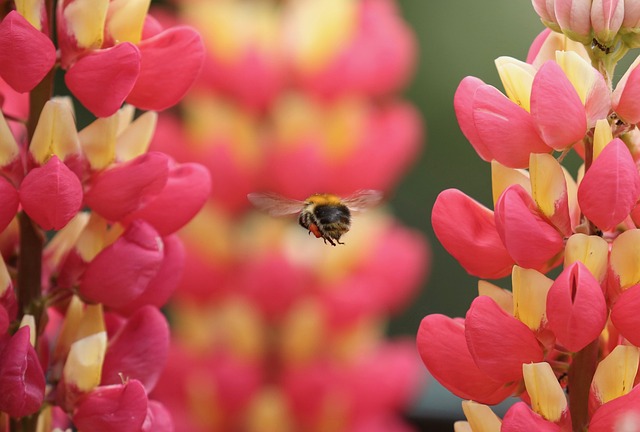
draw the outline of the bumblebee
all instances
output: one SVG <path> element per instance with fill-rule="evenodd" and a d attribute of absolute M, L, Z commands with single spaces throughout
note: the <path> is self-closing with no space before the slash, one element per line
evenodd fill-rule
<path fill-rule="evenodd" d="M 247 196 L 250 202 L 257 208 L 266 212 L 272 216 L 282 216 L 298 214 L 298 223 L 317 238 L 322 238 L 324 242 L 336 246 L 336 244 L 345 244 L 339 239 L 350 230 L 352 212 L 359 212 L 376 205 L 382 200 L 382 193 L 375 190 L 361 190 L 345 198 L 332 194 L 321 193 L 312 195 L 303 201 L 286 198 L 274 193 L 251 193 Z"/>

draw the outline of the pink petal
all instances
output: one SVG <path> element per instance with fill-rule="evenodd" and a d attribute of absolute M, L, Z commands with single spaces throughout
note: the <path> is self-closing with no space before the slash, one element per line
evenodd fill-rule
<path fill-rule="evenodd" d="M 122 380 L 121 375 L 127 378 L 132 378 L 140 381 L 148 393 L 152 391 L 165 365 L 168 353 L 169 343 L 169 328 L 166 320 L 160 311 L 152 306 L 145 306 L 132 315 L 124 326 L 110 339 L 103 366 L 101 385 L 118 384 Z"/>
<path fill-rule="evenodd" d="M 151 305 L 159 308 L 165 305 L 181 281 L 185 264 L 186 254 L 183 244 L 180 238 L 175 235 L 163 238 L 164 250 L 164 256 L 161 266 L 156 275 L 150 282 L 142 294 L 120 308 L 119 312 L 131 314 L 140 308 L 146 305 Z"/>
<path fill-rule="evenodd" d="M 561 432 L 560 426 L 545 419 L 536 413 L 524 402 L 518 402 L 511 406 L 504 417 L 500 432 L 527 432 L 531 431 L 542 432 Z"/>
<path fill-rule="evenodd" d="M 606 323 L 607 315 L 607 308 L 603 292 L 597 280 L 581 262 L 578 261 L 564 269 L 552 285 L 547 295 L 547 306 L 546 310 L 549 328 L 554 332 L 558 342 L 572 352 L 579 351 L 599 336 Z"/>
<path fill-rule="evenodd" d="M 142 219 L 154 226 L 160 235 L 168 235 L 180 229 L 198 213 L 208 198 L 211 190 L 211 178 L 209 172 L 204 166 L 194 163 L 187 163 L 173 166 L 169 169 L 167 183 L 162 191 L 141 208 L 128 216 L 125 220 Z"/>
<path fill-rule="evenodd" d="M 587 2 L 567 0 L 563 0 L 554 2 L 554 9 L 557 21 L 563 32 L 572 39 L 586 44 L 591 42 L 591 17 L 590 13 L 591 5 L 591 1 Z"/>
<path fill-rule="evenodd" d="M 546 61 L 537 72 L 533 81 L 531 93 L 531 114 L 538 128 L 540 135 L 546 144 L 554 149 L 561 150 L 582 139 L 587 131 L 587 123 L 584 105 L 572 84 L 558 64 L 553 61 Z"/>
<path fill-rule="evenodd" d="M 161 403 L 153 400 L 149 400 L 148 403 L 147 415 L 142 427 L 141 432 L 174 432 L 174 426 L 171 414 L 165 406 Z"/>
<path fill-rule="evenodd" d="M 15 187 L 4 177 L 0 176 L 0 201 L 2 204 L 0 207 L 0 233 L 6 228 L 16 215 L 19 204 L 19 194 Z"/>
<path fill-rule="evenodd" d="M 608 432 L 617 430 L 622 427 L 625 417 L 628 416 L 627 423 L 631 422 L 632 425 L 637 425 L 638 417 L 638 406 L 640 406 L 640 386 L 636 385 L 629 393 L 614 399 L 599 407 L 593 415 L 589 425 L 589 432 Z"/>
<path fill-rule="evenodd" d="M 604 231 L 612 229 L 629 215 L 640 195 L 640 177 L 630 152 L 622 140 L 616 138 L 605 147 L 586 173 L 578 189 L 578 199 L 580 207 L 585 216 Z"/>
<path fill-rule="evenodd" d="M 473 100 L 473 118 L 479 138 L 498 162 L 511 168 L 524 168 L 528 166 L 530 153 L 548 153 L 552 150 L 541 138 L 531 115 L 524 109 L 509 99 L 494 87 L 486 85 L 478 88 L 475 93 Z"/>
<path fill-rule="evenodd" d="M 57 156 L 52 156 L 42 167 L 32 169 L 23 180 L 19 193 L 20 201 L 26 213 L 45 230 L 58 230 L 65 226 L 77 213 L 81 209 L 83 199 L 82 186 L 78 178 Z"/>
<path fill-rule="evenodd" d="M 619 118 L 627 123 L 636 124 L 640 122 L 640 106 L 637 102 L 640 98 L 640 67 L 640 63 L 634 62 L 618 83 L 612 95 L 612 100 L 613 108 Z"/>
<path fill-rule="evenodd" d="M 72 419 L 75 426 L 80 430 L 96 432 L 109 432 L 113 431 L 126 432 L 139 432 L 147 415 L 148 399 L 143 385 L 138 380 L 132 380 L 119 385 L 103 386 L 98 387 L 77 402 Z"/>
<path fill-rule="evenodd" d="M 126 98 L 128 103 L 145 110 L 162 110 L 174 105 L 184 96 L 199 75 L 204 59 L 204 46 L 199 33 L 190 27 L 180 26 L 166 30 L 151 38 L 141 41 L 138 46 L 141 54 L 140 73 L 134 87 Z"/>
<path fill-rule="evenodd" d="M 423 362 L 429 371 L 443 386 L 456 395 L 464 399 L 472 399 L 485 404 L 495 404 L 501 402 L 513 393 L 516 387 L 493 379 L 487 374 L 479 369 L 469 351 L 465 337 L 465 326 L 462 321 L 449 318 L 443 315 L 433 314 L 425 317 L 420 324 L 417 336 L 417 347 Z"/>
<path fill-rule="evenodd" d="M 56 50 L 51 40 L 44 34 L 35 28 L 16 11 L 11 11 L 0 24 L 0 76 L 15 90 L 22 93 L 30 91 L 44 78 L 54 65 L 56 57 Z"/>
<path fill-rule="evenodd" d="M 16 418 L 34 414 L 41 408 L 44 399 L 45 385 L 45 377 L 36 353 L 30 342 L 30 328 L 26 326 L 19 329 L 6 343 L 0 353 L 0 391 L 0 410 Z"/>
<path fill-rule="evenodd" d="M 522 363 L 541 362 L 544 357 L 543 351 L 534 334 L 527 326 L 512 316 L 507 314 L 494 300 L 487 296 L 478 296 L 472 303 L 467 313 L 465 323 L 465 334 L 469 350 L 478 368 L 496 380 L 504 383 L 522 380 Z"/>
<path fill-rule="evenodd" d="M 640 314 L 638 313 L 640 305 L 640 285 L 634 285 L 621 293 L 612 308 L 611 315 L 611 319 L 613 323 L 623 336 L 636 346 L 640 346 Z"/>
<path fill-rule="evenodd" d="M 140 72 L 141 55 L 137 47 L 130 43 L 124 42 L 107 49 L 94 51 L 79 59 L 70 67 L 65 75 L 65 82 L 70 90 L 91 113 L 98 117 L 108 117 L 117 111 L 132 90 Z"/>
<path fill-rule="evenodd" d="M 491 161 L 493 156 L 489 148 L 484 144 L 477 131 L 473 116 L 473 100 L 477 89 L 486 85 L 483 81 L 475 77 L 467 76 L 460 83 L 456 90 L 454 97 L 454 108 L 459 126 L 464 135 L 469 141 L 481 158 L 486 161 Z"/>
<path fill-rule="evenodd" d="M 0 305 L 0 337 L 1 337 L 6 334 L 9 328 L 10 321 L 8 313 L 5 307 L 1 304 Z"/>
<path fill-rule="evenodd" d="M 142 207 L 165 188 L 169 171 L 168 163 L 169 159 L 164 153 L 151 152 L 140 156 L 128 162 L 121 164 L 97 174 L 92 180 L 89 188 L 85 195 L 85 203 L 102 216 L 111 221 L 118 221 Z"/>
<path fill-rule="evenodd" d="M 533 64 L 540 52 L 545 42 L 551 33 L 553 31 L 549 28 L 545 28 L 542 32 L 537 35 L 530 47 L 527 55 L 526 62 L 530 64 Z M 536 9 L 536 3 L 541 3 L 543 7 L 547 0 L 534 0 L 533 4 Z"/>
<path fill-rule="evenodd" d="M 431 217 L 434 232 L 446 250 L 471 274 L 482 278 L 493 279 L 501 278 L 511 273 L 514 262 L 504 246 L 496 228 L 493 213 L 481 204 L 456 189 L 448 189 L 441 192 L 433 206 Z"/>
<path fill-rule="evenodd" d="M 624 0 L 593 0 L 591 8 L 591 24 L 595 36 L 600 43 L 607 45 L 612 43 L 622 24 L 624 17 Z"/>
<path fill-rule="evenodd" d="M 88 265 L 80 281 L 79 291 L 84 299 L 94 302 L 98 302 L 113 308 L 124 307 L 131 301 L 140 295 L 147 287 L 149 283 L 156 275 L 162 263 L 163 253 L 160 238 L 151 226 L 141 221 L 134 221 L 127 229 L 120 238 L 100 252 Z"/>
<path fill-rule="evenodd" d="M 496 203 L 495 220 L 497 230 L 508 252 L 518 265 L 525 268 L 544 269 L 555 264 L 555 258 L 559 256 L 564 249 L 563 237 L 538 211 L 536 204 L 528 193 L 519 185 L 514 185 L 505 190 Z"/>

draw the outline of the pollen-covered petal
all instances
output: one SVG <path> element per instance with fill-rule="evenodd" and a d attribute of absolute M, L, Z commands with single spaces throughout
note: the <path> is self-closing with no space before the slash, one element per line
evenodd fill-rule
<path fill-rule="evenodd" d="M 563 168 L 553 156 L 548 154 L 532 154 L 530 158 L 529 169 L 531 181 L 531 194 L 539 209 L 554 225 L 558 230 L 566 236 L 570 235 L 572 231 L 572 223 L 569 211 L 569 200 L 566 180 Z"/>
<path fill-rule="evenodd" d="M 557 423 L 566 412 L 568 404 L 565 393 L 551 367 L 547 362 L 523 364 L 523 375 L 526 388 L 531 400 L 532 409 L 546 419 Z"/>
<path fill-rule="evenodd" d="M 634 387 L 634 380 L 638 370 L 638 366 L 640 358 L 640 350 L 637 346 L 623 345 L 618 345 L 614 349 L 608 356 L 599 362 L 592 381 L 592 391 L 599 402 L 603 404 L 628 393 Z"/>
<path fill-rule="evenodd" d="M 622 140 L 616 138 L 604 148 L 585 175 L 578 189 L 578 201 L 585 216 L 604 231 L 612 229 L 629 215 L 640 195 L 640 176 L 630 152 Z"/>
<path fill-rule="evenodd" d="M 152 198 L 143 206 L 129 215 L 125 220 L 142 219 L 154 226 L 160 235 L 168 235 L 181 228 L 194 217 L 203 206 L 209 196 L 211 189 L 211 179 L 208 170 L 202 165 L 194 163 L 186 163 L 173 165 L 169 170 L 167 182 L 161 192 Z M 176 207 L 176 203 L 181 204 Z"/>
<path fill-rule="evenodd" d="M 449 189 L 440 193 L 435 202 L 432 213 L 432 223 L 435 234 L 444 247 L 470 274 L 483 278 L 498 278 L 508 275 L 514 262 L 507 252 L 496 229 L 493 213 L 476 201 L 456 189 Z"/>
<path fill-rule="evenodd" d="M 454 97 L 454 107 L 458 123 L 461 130 L 464 135 L 474 148 L 479 156 L 486 161 L 492 161 L 493 155 L 489 148 L 484 143 L 478 134 L 473 117 L 473 101 L 476 90 L 482 86 L 486 85 L 483 81 L 475 77 L 467 76 L 461 81 L 456 90 Z"/>
<path fill-rule="evenodd" d="M 126 99 L 128 103 L 145 110 L 163 110 L 176 104 L 185 94 L 196 80 L 200 73 L 204 59 L 204 45 L 198 32 L 192 28 L 184 26 L 178 26 L 167 30 L 149 39 L 141 41 L 138 46 L 141 56 L 140 71 L 137 81 Z"/>
<path fill-rule="evenodd" d="M 549 327 L 554 333 L 559 343 L 572 352 L 577 352 L 596 339 L 603 329 L 606 323 L 608 313 L 603 292 L 597 280 L 584 265 L 578 261 L 563 270 L 549 290 L 547 297 L 547 316 Z"/>
<path fill-rule="evenodd" d="M 557 63 L 553 61 L 546 61 L 538 71 L 533 81 L 531 96 L 531 113 L 541 137 L 547 145 L 557 150 L 561 150 L 582 139 L 587 131 L 587 123 L 584 105 L 573 86 Z"/>
<path fill-rule="evenodd" d="M 19 204 L 19 194 L 15 187 L 4 177 L 0 176 L 0 201 L 2 204 L 0 207 L 0 233 L 6 228 L 16 215 Z"/>
<path fill-rule="evenodd" d="M 524 109 L 506 97 L 494 87 L 486 85 L 478 87 L 474 94 L 472 105 L 473 109 L 473 119 L 479 139 L 497 161 L 504 165 L 514 168 L 524 168 L 528 166 L 530 153 L 549 153 L 551 149 L 540 136 L 532 116 Z"/>
<path fill-rule="evenodd" d="M 143 292 L 149 283 L 156 275 L 162 263 L 163 254 L 161 238 L 151 226 L 141 221 L 134 221 L 127 229 L 120 238 L 104 249 L 90 262 L 81 279 L 79 289 L 81 296 L 90 301 L 102 303 L 106 306 L 116 308 L 124 306 Z"/>
<path fill-rule="evenodd" d="M 145 306 L 135 312 L 110 340 L 104 361 L 101 385 L 117 384 L 122 382 L 121 376 L 135 379 L 141 382 L 148 393 L 152 391 L 166 362 L 169 346 L 169 328 L 166 320 L 160 311 L 152 306 Z"/>
<path fill-rule="evenodd" d="M 450 318 L 443 315 L 433 314 L 425 317 L 420 324 L 417 336 L 417 346 L 422 360 L 429 371 L 443 386 L 459 397 L 466 399 L 472 399 L 482 403 L 493 404 L 500 402 L 509 396 L 515 389 L 515 385 L 507 385 L 503 382 L 491 378 L 477 366 L 469 351 L 465 337 L 465 326 L 463 320 Z"/>
<path fill-rule="evenodd" d="M 78 178 L 57 156 L 52 156 L 44 166 L 32 169 L 23 180 L 19 190 L 20 201 L 26 213 L 39 225 L 46 230 L 60 230 L 74 217 L 81 208 L 83 196 L 82 191 L 82 186 Z"/>
<path fill-rule="evenodd" d="M 561 427 L 557 424 L 547 420 L 535 412 L 524 402 L 517 402 L 509 408 L 504 417 L 502 425 L 501 432 L 525 432 L 529 431 L 544 432 L 561 432 Z"/>
<path fill-rule="evenodd" d="M 56 50 L 51 40 L 43 33 L 34 27 L 16 11 L 10 11 L 0 24 L 0 77 L 15 90 L 21 93 L 30 91 L 49 73 L 55 62 Z"/>
<path fill-rule="evenodd" d="M 509 254 L 519 266 L 526 268 L 543 269 L 555 263 L 555 259 L 562 251 L 564 246 L 563 237 L 538 211 L 536 206 L 532 199 L 523 188 L 518 185 L 514 185 L 507 189 L 500 198 L 496 206 L 495 215 L 495 222 L 497 230 Z"/>
<path fill-rule="evenodd" d="M 100 386 L 80 399 L 75 406 L 72 418 L 74 425 L 80 430 L 98 432 L 118 431 L 123 432 L 139 432 L 147 415 L 148 403 L 147 395 L 143 386 L 139 381 L 134 379 L 118 385 Z"/>
<path fill-rule="evenodd" d="M 92 180 L 88 189 L 85 194 L 85 203 L 102 216 L 111 221 L 121 220 L 131 213 L 141 208 L 165 188 L 169 174 L 169 159 L 167 155 L 157 152 L 151 152 L 140 156 L 128 162 L 121 164 L 97 174 Z"/>
<path fill-rule="evenodd" d="M 119 44 L 107 49 L 93 51 L 80 59 L 70 67 L 65 75 L 65 82 L 70 90 L 91 113 L 98 117 L 106 117 L 112 115 L 118 110 L 133 88 L 139 75 L 141 58 L 140 52 L 136 46 L 128 42 Z"/>
<path fill-rule="evenodd" d="M 30 342 L 30 327 L 22 327 L 1 347 L 0 352 L 0 386 L 3 390 L 0 394 L 0 410 L 16 418 L 34 414 L 39 410 L 43 402 L 45 390 L 45 377 L 36 353 Z"/>
<path fill-rule="evenodd" d="M 622 335 L 635 345 L 640 345 L 640 317 L 638 313 L 640 305 L 640 285 L 635 285 L 621 292 L 612 308 L 611 315 L 612 322 Z"/>
<path fill-rule="evenodd" d="M 522 378 L 522 364 L 543 361 L 543 351 L 534 334 L 528 327 L 517 319 L 503 311 L 491 298 L 484 296 L 475 298 L 465 318 L 465 334 L 469 350 L 478 368 L 494 379 L 504 383 L 518 381 Z"/>
<path fill-rule="evenodd" d="M 636 124 L 640 122 L 640 107 L 637 101 L 640 100 L 640 66 L 640 56 L 633 62 L 617 84 L 615 89 L 612 94 L 612 102 L 613 108 L 620 119 L 630 124 Z"/>

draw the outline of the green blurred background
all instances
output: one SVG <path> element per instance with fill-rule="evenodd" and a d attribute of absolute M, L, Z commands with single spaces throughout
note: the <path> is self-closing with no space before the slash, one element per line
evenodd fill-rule
<path fill-rule="evenodd" d="M 458 84 L 465 76 L 472 75 L 503 90 L 493 60 L 501 55 L 525 60 L 531 41 L 544 29 L 529 0 L 456 0 L 444 1 L 422 0 L 398 0 L 402 13 L 417 35 L 420 52 L 417 69 L 411 84 L 405 91 L 406 97 L 419 107 L 426 124 L 426 143 L 422 154 L 408 175 L 404 177 L 391 202 L 395 212 L 403 222 L 425 233 L 433 252 L 431 275 L 416 299 L 407 310 L 393 320 L 390 330 L 393 334 L 415 334 L 423 316 L 432 313 L 440 313 L 450 316 L 463 316 L 477 293 L 477 278 L 472 277 L 444 250 L 435 237 L 430 222 L 432 206 L 439 192 L 448 188 L 457 188 L 491 208 L 490 166 L 478 157 L 459 129 L 453 108 L 453 97 Z"/>

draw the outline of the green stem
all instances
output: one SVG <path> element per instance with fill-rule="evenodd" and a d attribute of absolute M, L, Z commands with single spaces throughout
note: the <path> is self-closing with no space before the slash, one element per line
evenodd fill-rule
<path fill-rule="evenodd" d="M 589 421 L 588 403 L 591 384 L 596 368 L 598 357 L 599 339 L 597 339 L 575 354 L 568 373 L 569 401 L 573 432 L 586 432 Z"/>

